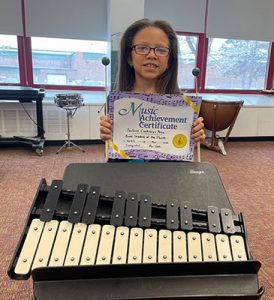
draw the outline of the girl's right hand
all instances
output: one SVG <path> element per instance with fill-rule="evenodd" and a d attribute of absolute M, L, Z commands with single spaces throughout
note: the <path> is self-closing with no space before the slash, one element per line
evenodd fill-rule
<path fill-rule="evenodd" d="M 103 141 L 111 139 L 111 136 L 112 122 L 109 115 L 105 115 L 107 116 L 101 116 L 100 119 L 100 137 Z"/>

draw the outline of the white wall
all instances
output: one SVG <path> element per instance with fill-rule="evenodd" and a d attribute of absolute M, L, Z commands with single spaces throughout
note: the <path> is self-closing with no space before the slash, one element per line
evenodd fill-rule
<path fill-rule="evenodd" d="M 3 103 L 0 103 L 0 135 L 5 138 L 16 136 L 34 136 L 37 134 L 36 125 L 32 122 L 18 103 L 14 102 L 13 103 L 9 102 Z M 104 114 L 104 110 L 99 114 L 98 112 L 102 106 L 102 104 L 96 105 L 86 105 L 78 109 L 73 117 L 70 121 L 71 139 L 78 140 L 93 140 L 100 139 L 99 126 L 100 115 Z M 45 135 L 46 140 L 66 140 L 67 126 L 66 111 L 58 107 L 52 103 L 43 104 L 43 116 Z M 30 104 L 25 102 L 24 106 L 30 114 L 33 119 L 36 120 L 35 103 Z"/>
<path fill-rule="evenodd" d="M 274 107 L 269 108 L 263 107 L 249 107 L 247 106 L 242 108 L 239 114 L 232 131 L 229 137 L 274 137 Z M 226 136 L 227 129 L 223 131 L 218 133 L 219 136 Z M 207 135 L 211 136 L 211 132 L 207 132 Z"/>
<path fill-rule="evenodd" d="M 274 136 L 274 102 L 272 107 L 244 106 L 241 110 L 231 133 L 229 137 L 263 137 Z M 29 119 L 18 103 L 12 103 L 0 103 L 0 134 L 4 137 L 11 137 L 15 135 L 36 136 L 36 127 Z M 99 128 L 99 120 L 104 111 L 103 109 L 100 115 L 98 112 L 103 104 L 88 104 L 78 109 L 75 115 L 71 121 L 71 140 L 96 140 L 100 139 Z M 65 110 L 58 107 L 52 103 L 44 103 L 43 107 L 45 135 L 47 140 L 66 140 L 67 127 Z M 25 106 L 35 120 L 35 104 L 30 104 L 26 103 Z M 217 133 L 221 136 L 225 136 L 226 131 Z"/>

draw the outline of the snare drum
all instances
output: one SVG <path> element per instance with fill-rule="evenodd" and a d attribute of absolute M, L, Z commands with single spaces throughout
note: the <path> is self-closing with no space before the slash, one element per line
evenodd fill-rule
<path fill-rule="evenodd" d="M 55 95 L 54 100 L 57 106 L 61 108 L 67 108 L 71 109 L 78 108 L 83 105 L 83 99 L 81 96 L 81 94 L 76 93 L 74 94 L 57 94 Z"/>

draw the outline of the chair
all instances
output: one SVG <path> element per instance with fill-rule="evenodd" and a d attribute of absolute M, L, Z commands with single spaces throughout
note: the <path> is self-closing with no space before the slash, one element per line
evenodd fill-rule
<path fill-rule="evenodd" d="M 231 101 L 205 100 L 203 100 L 201 106 L 200 112 L 200 116 L 204 118 L 205 129 L 212 131 L 212 137 L 205 139 L 202 143 L 202 145 L 212 150 L 220 152 L 224 155 L 227 155 L 225 148 L 226 143 L 237 118 L 239 112 L 244 102 L 243 100 Z M 215 132 L 221 131 L 229 128 L 224 138 L 219 137 Z"/>

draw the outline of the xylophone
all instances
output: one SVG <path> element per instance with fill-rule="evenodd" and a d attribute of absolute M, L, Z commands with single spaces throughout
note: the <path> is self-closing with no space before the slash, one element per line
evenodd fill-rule
<path fill-rule="evenodd" d="M 152 195 L 117 189 L 112 195 L 104 193 L 104 188 L 79 182 L 73 190 L 68 189 L 62 180 L 55 180 L 48 186 L 46 180 L 42 179 L 39 186 L 24 230 L 8 271 L 9 276 L 13 279 L 27 279 L 32 275 L 37 299 L 51 299 L 61 292 L 66 299 L 73 299 L 72 280 L 77 283 L 77 287 L 73 284 L 74 291 L 78 289 L 83 298 L 94 299 L 179 299 L 195 297 L 210 299 L 221 297 L 259 299 L 264 290 L 258 287 L 257 274 L 261 264 L 257 261 L 253 261 L 248 247 L 245 224 L 242 214 L 236 215 L 231 208 L 220 208 L 215 205 L 209 205 L 204 209 L 193 207 L 192 201 L 184 201 L 172 198 L 165 199 L 162 203 L 154 200 Z M 45 291 L 45 287 L 50 284 L 51 295 Z"/>

